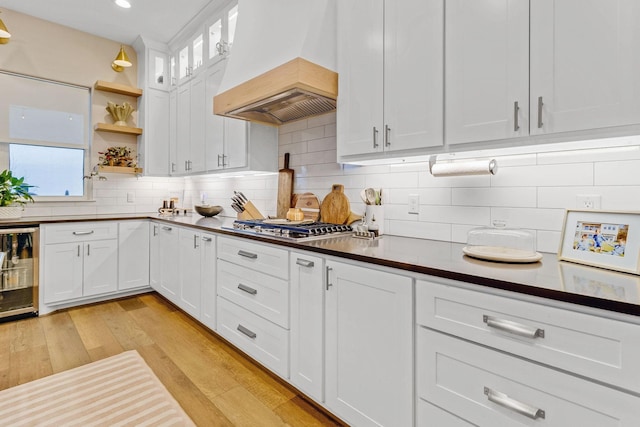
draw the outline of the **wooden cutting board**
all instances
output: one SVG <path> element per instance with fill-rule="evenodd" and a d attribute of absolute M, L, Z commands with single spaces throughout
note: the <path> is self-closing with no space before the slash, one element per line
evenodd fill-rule
<path fill-rule="evenodd" d="M 332 191 L 324 197 L 320 210 L 321 220 L 324 222 L 335 224 L 344 224 L 349 217 L 350 213 L 350 204 L 348 199 L 344 192 L 344 186 L 340 184 L 334 184 L 332 187 Z"/>
<path fill-rule="evenodd" d="M 294 195 L 295 204 L 294 207 L 301 209 L 304 215 L 304 220 L 309 220 L 318 221 L 320 217 L 320 203 L 318 199 L 314 193 L 307 192 L 307 193 L 300 194 Z"/>
<path fill-rule="evenodd" d="M 278 181 L 277 208 L 277 218 L 286 218 L 287 211 L 292 207 L 291 201 L 292 199 L 294 182 L 293 181 L 294 170 L 289 168 L 289 163 L 290 157 L 289 153 L 284 153 L 284 168 L 279 170 Z"/>

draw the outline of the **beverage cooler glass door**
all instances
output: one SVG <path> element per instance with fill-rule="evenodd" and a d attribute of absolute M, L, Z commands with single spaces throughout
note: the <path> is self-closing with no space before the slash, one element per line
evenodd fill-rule
<path fill-rule="evenodd" d="M 37 316 L 38 310 L 38 269 L 39 229 L 35 227 L 26 228 L 0 229 L 0 322 L 15 316 Z"/>

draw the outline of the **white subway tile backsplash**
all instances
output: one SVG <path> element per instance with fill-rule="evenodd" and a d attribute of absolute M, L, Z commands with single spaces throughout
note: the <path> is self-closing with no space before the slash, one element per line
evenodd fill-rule
<path fill-rule="evenodd" d="M 579 163 L 577 164 L 544 165 L 536 166 L 512 167 L 501 168 L 496 175 L 491 177 L 491 186 L 498 187 L 526 187 L 565 186 L 594 185 L 593 163 Z"/>
<path fill-rule="evenodd" d="M 491 221 L 502 221 L 506 222 L 506 226 L 512 228 L 519 228 L 541 230 L 556 231 L 561 230 L 564 218 L 565 209 L 513 208 L 506 208 L 496 207 L 491 209 Z"/>
<path fill-rule="evenodd" d="M 491 211 L 489 207 L 476 207 L 442 206 L 431 206 L 421 205 L 420 208 L 419 220 L 425 222 L 433 222 L 455 224 L 482 225 L 488 225 Z"/>
<path fill-rule="evenodd" d="M 536 207 L 536 187 L 492 187 L 490 188 L 451 188 L 452 198 L 451 205 L 464 206 L 494 206 L 517 207 Z"/>
<path fill-rule="evenodd" d="M 640 185 L 640 173 L 637 172 L 640 170 L 640 160 L 629 160 L 627 161 L 603 162 L 595 164 L 595 185 L 603 186 L 608 185 Z"/>
<path fill-rule="evenodd" d="M 390 220 L 388 226 L 388 234 L 407 237 L 445 241 L 450 241 L 451 237 L 451 224 L 445 223 L 436 223 Z"/>
<path fill-rule="evenodd" d="M 536 234 L 536 242 L 537 246 L 536 250 L 540 252 L 557 253 L 560 244 L 562 233 L 559 231 L 554 231 L 538 230 Z"/>

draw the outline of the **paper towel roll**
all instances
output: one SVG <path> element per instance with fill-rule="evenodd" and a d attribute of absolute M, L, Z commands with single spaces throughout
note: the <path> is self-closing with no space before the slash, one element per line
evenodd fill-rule
<path fill-rule="evenodd" d="M 449 176 L 476 175 L 484 175 L 488 174 L 495 175 L 497 172 L 497 162 L 494 158 L 490 160 L 475 161 L 451 163 L 435 163 L 431 168 L 431 172 L 434 177 Z"/>

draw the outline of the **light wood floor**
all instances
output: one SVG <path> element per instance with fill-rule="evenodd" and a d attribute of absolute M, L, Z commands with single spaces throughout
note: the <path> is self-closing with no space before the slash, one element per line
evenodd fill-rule
<path fill-rule="evenodd" d="M 338 425 L 317 410 L 288 387 L 249 360 L 239 352 L 156 294 L 152 293 L 136 297 L 70 309 L 43 316 L 0 324 L 0 390 L 133 349 L 137 350 L 154 372 L 198 426 L 309 426 Z"/>

